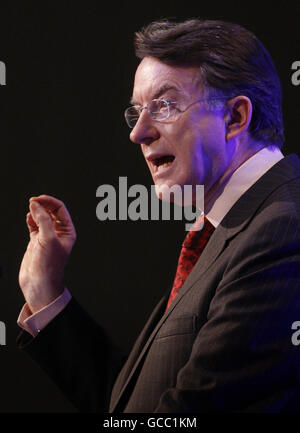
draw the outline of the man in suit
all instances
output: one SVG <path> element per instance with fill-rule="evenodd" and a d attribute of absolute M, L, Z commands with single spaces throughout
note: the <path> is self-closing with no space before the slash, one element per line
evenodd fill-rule
<path fill-rule="evenodd" d="M 123 361 L 100 326 L 92 321 L 63 285 L 64 268 L 76 237 L 70 215 L 62 202 L 50 196 L 32 197 L 27 218 L 30 240 L 20 271 L 20 284 L 26 301 L 19 318 L 19 324 L 24 328 L 17 342 L 56 382 L 77 408 L 83 411 L 141 412 L 297 412 L 300 408 L 300 349 L 292 343 L 292 323 L 300 318 L 300 162 L 296 155 L 284 157 L 280 150 L 283 140 L 280 83 L 270 55 L 253 34 L 238 25 L 217 21 L 188 20 L 182 23 L 164 21 L 151 24 L 136 34 L 136 52 L 141 61 L 136 72 L 131 107 L 124 113 L 131 130 L 130 139 L 140 145 L 155 184 L 157 195 L 162 198 L 165 190 L 175 185 L 205 185 L 205 215 L 203 231 L 193 238 L 192 254 L 185 255 L 191 244 L 184 245 L 172 291 L 161 299 L 138 338 L 127 360 Z"/>

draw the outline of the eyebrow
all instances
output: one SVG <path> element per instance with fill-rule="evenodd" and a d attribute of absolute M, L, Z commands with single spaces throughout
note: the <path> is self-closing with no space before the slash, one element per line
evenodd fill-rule
<path fill-rule="evenodd" d="M 157 99 L 161 96 L 168 91 L 173 90 L 177 91 L 178 92 L 179 90 L 176 86 L 172 85 L 164 84 L 155 92 L 151 99 Z M 139 103 L 132 98 L 131 97 L 130 104 L 133 105 L 140 105 Z"/>

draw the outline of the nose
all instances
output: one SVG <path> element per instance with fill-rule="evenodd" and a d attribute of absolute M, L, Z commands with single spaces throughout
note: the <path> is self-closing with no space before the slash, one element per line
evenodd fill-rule
<path fill-rule="evenodd" d="M 132 130 L 130 134 L 130 140 L 137 144 L 145 144 L 149 145 L 154 141 L 159 138 L 159 131 L 156 124 L 151 118 L 149 114 L 145 108 L 141 114 L 136 124 Z"/>

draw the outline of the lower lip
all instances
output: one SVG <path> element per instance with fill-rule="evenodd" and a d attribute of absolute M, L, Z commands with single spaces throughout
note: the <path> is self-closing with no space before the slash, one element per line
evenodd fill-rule
<path fill-rule="evenodd" d="M 159 168 L 156 166 L 154 167 L 153 174 L 153 178 L 154 180 L 161 177 L 165 176 L 171 170 L 172 170 L 175 164 L 175 162 L 176 158 L 175 158 L 170 165 L 169 165 L 165 167 Z"/>

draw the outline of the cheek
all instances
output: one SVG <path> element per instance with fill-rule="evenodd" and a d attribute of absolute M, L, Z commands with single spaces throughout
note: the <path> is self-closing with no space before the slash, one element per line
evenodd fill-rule
<path fill-rule="evenodd" d="M 176 181 L 181 184 L 197 184 L 201 179 L 201 174 L 203 171 L 203 157 L 200 145 L 195 146 L 192 141 L 185 141 L 183 146 L 178 150 L 177 155 L 177 164 L 176 173 L 173 174 L 176 176 Z"/>
<path fill-rule="evenodd" d="M 180 149 L 181 169 L 190 180 L 188 182 L 195 184 L 209 184 L 211 177 L 214 177 L 214 171 L 217 169 L 219 157 L 219 144 L 215 134 L 210 134 L 205 131 L 199 131 L 199 130 L 187 135 L 185 139 L 185 145 Z"/>
<path fill-rule="evenodd" d="M 182 159 L 185 163 L 188 169 L 194 172 L 197 167 L 201 168 L 203 162 L 205 147 L 203 140 L 202 134 L 196 131 L 195 132 L 191 128 L 189 133 L 185 134 L 183 144 L 180 149 L 180 154 Z"/>

